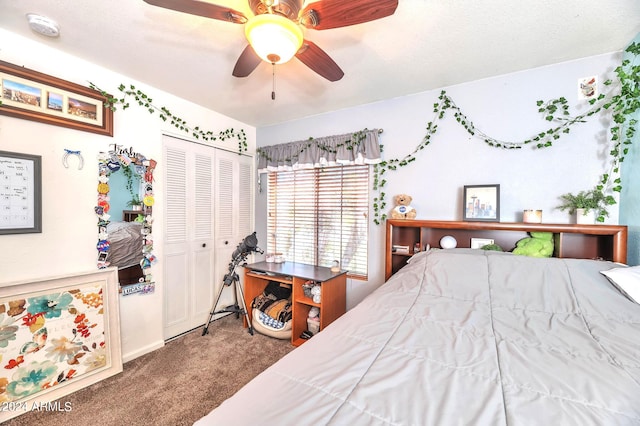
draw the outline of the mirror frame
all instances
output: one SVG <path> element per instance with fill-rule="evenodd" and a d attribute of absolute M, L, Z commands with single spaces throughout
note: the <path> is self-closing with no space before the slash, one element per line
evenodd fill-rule
<path fill-rule="evenodd" d="M 137 293 L 149 293 L 154 291 L 155 287 L 151 273 L 151 266 L 157 262 L 157 258 L 153 253 L 152 223 L 153 219 L 150 209 L 155 202 L 153 192 L 153 173 L 157 164 L 155 160 L 146 158 L 142 154 L 134 152 L 132 148 L 124 149 L 119 145 L 113 144 L 111 150 L 107 152 L 100 152 L 98 156 L 98 186 L 97 203 L 94 209 L 98 219 L 98 242 L 96 247 L 98 252 L 97 266 L 100 270 L 109 266 L 108 253 L 110 246 L 108 233 L 106 227 L 110 223 L 109 182 L 110 175 L 125 167 L 134 164 L 144 186 L 144 194 L 142 198 L 144 207 L 140 214 L 144 216 L 142 227 L 143 243 L 141 249 L 143 255 L 140 265 L 144 280 L 136 284 L 120 285 L 120 291 L 123 295 Z"/>

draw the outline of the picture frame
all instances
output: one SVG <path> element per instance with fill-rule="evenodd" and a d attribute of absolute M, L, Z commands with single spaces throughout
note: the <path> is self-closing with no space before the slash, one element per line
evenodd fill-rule
<path fill-rule="evenodd" d="M 480 249 L 486 245 L 490 245 L 495 243 L 495 239 L 485 238 L 471 238 L 471 242 L 470 247 L 472 249 Z"/>
<path fill-rule="evenodd" d="M 42 183 L 41 156 L 4 151 L 0 151 L 0 235 L 7 234 L 42 233 Z"/>
<path fill-rule="evenodd" d="M 51 278 L 7 284 L 0 287 L 0 321 L 3 333 L 0 348 L 1 361 L 0 380 L 4 388 L 0 423 L 29 411 L 36 411 L 55 403 L 58 411 L 73 409 L 70 401 L 63 401 L 62 397 L 123 371 L 121 347 L 118 290 L 117 283 L 117 268 L 112 268 Z"/>
<path fill-rule="evenodd" d="M 500 218 L 500 184 L 492 184 L 490 185 L 465 185 L 463 189 L 463 221 L 488 221 L 499 222 Z"/>
<path fill-rule="evenodd" d="M 113 137 L 113 111 L 105 106 L 106 97 L 96 90 L 6 62 L 0 60 L 0 114 L 14 117 Z"/>

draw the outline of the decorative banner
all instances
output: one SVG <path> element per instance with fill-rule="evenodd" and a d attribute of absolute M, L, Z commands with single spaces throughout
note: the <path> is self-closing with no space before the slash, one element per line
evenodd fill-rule
<path fill-rule="evenodd" d="M 155 292 L 155 283 L 150 283 L 144 282 L 138 284 L 130 285 L 122 287 L 121 292 L 123 296 L 140 293 L 144 294 L 151 293 Z"/>

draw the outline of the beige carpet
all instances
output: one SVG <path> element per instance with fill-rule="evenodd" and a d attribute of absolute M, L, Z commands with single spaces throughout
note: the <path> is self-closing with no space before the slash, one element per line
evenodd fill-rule
<path fill-rule="evenodd" d="M 164 426 L 189 425 L 206 414 L 262 371 L 293 349 L 289 340 L 278 340 L 255 333 L 252 337 L 242 325 L 242 318 L 237 319 L 232 315 L 210 324 L 208 335 L 202 336 L 202 327 L 168 343 L 162 348 L 126 363 L 124 372 L 60 399 L 60 406 L 70 401 L 72 410 L 68 412 L 33 412 L 24 414 L 5 423 L 6 426 L 31 425 L 40 424 L 50 426 L 67 425 L 127 425 Z"/>

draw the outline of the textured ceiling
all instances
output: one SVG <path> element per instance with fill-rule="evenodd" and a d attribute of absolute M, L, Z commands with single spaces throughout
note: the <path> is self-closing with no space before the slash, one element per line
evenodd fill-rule
<path fill-rule="evenodd" d="M 185 14 L 152 6 L 140 0 L 0 0 L 0 27 L 100 65 L 254 126 L 261 127 L 335 110 L 512 72 L 624 49 L 640 30 L 640 2 L 636 0 L 533 0 L 526 2 L 507 0 L 463 0 L 447 1 L 425 0 L 401 0 L 395 14 L 377 21 L 349 27 L 321 31 L 305 30 L 305 38 L 315 43 L 331 56 L 346 74 L 341 81 L 331 83 L 317 75 L 296 59 L 275 68 L 276 100 L 271 99 L 273 77 L 271 64 L 263 63 L 247 78 L 236 78 L 231 75 L 235 62 L 246 45 L 243 26 Z M 29 30 L 26 13 L 37 13 L 55 20 L 60 26 L 60 38 L 46 38 Z M 217 4 L 231 7 L 252 16 L 246 0 L 217 0 Z"/>

